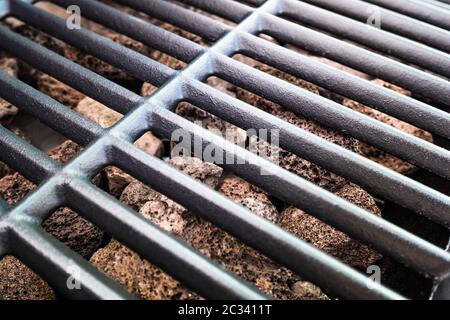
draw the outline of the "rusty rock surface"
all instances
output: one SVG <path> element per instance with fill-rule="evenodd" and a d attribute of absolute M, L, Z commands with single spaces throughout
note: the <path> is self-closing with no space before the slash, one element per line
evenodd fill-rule
<path fill-rule="evenodd" d="M 316 218 L 295 207 L 289 207 L 281 213 L 280 226 L 293 234 L 346 263 L 354 267 L 365 271 L 368 267 L 381 259 L 382 255 L 357 241 L 352 239 L 344 233 L 330 226 Z M 365 209 L 374 215 L 381 216 L 381 213 L 374 200 L 370 195 L 359 187 L 353 184 L 348 184 L 334 193 L 338 196 Z M 327 214 L 333 214 L 333 211 Z"/>
<path fill-rule="evenodd" d="M 42 227 L 53 236 L 79 254 L 88 259 L 99 247 L 103 239 L 103 232 L 98 228 L 68 208 L 59 208 L 46 219 L 42 222 Z M 23 300 L 24 299 L 45 299 L 54 297 L 52 290 L 46 283 L 14 257 L 5 257 L 0 262 L 0 274 L 5 274 L 6 278 L 0 282 L 0 296 Z M 0 181 L 0 197 L 4 199 L 8 204 L 13 205 L 17 203 L 21 200 L 30 192 L 37 187 L 18 173 L 15 173 L 4 177 Z M 71 159 L 80 151 L 80 147 L 71 141 L 67 141 L 49 152 L 49 156 L 58 162 L 65 163 Z"/>
<path fill-rule="evenodd" d="M 9 125 L 14 119 L 18 112 L 18 108 L 13 105 L 5 100 L 0 98 L 0 125 Z M 16 77 L 18 76 L 18 64 L 17 60 L 4 54 L 0 51 L 0 70 L 11 76 Z"/>

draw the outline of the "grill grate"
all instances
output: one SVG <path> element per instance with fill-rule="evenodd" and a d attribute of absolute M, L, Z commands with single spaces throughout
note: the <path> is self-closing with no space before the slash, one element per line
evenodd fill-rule
<path fill-rule="evenodd" d="M 445 179 L 450 179 L 450 154 L 448 150 L 420 139 L 232 59 L 232 54 L 241 53 L 426 130 L 446 140 L 450 138 L 450 85 L 446 77 L 450 77 L 448 12 L 430 7 L 431 16 L 423 17 L 414 3 L 396 6 L 387 1 L 368 1 L 427 21 L 445 29 L 440 29 L 382 8 L 387 30 L 396 35 L 347 18 L 362 19 L 368 4 L 361 1 L 282 0 L 248 1 L 253 7 L 234 1 L 214 0 L 188 0 L 184 2 L 235 22 L 232 27 L 167 1 L 122 0 L 118 2 L 194 33 L 214 43 L 209 49 L 97 1 L 85 0 L 51 0 L 59 6 L 79 5 L 84 16 L 187 63 L 185 70 L 177 71 L 87 30 L 69 30 L 62 19 L 34 6 L 28 1 L 0 1 L 0 17 L 10 15 L 126 71 L 133 76 L 161 88 L 152 96 L 144 98 L 66 59 L 0 25 L 0 48 L 126 116 L 111 129 L 103 129 L 19 80 L 0 72 L 0 96 L 86 148 L 83 153 L 63 168 L 5 128 L 0 127 L 0 159 L 41 187 L 15 207 L 0 206 L 0 255 L 13 254 L 40 273 L 54 288 L 72 298 L 129 298 L 128 294 L 85 261 L 45 233 L 38 224 L 59 206 L 67 205 L 204 297 L 259 299 L 265 296 L 163 231 L 91 184 L 90 179 L 108 165 L 115 165 L 130 174 L 307 279 L 343 298 L 403 298 L 380 284 L 372 283 L 363 275 L 262 218 L 248 214 L 247 210 L 133 145 L 136 139 L 149 130 L 169 139 L 176 128 L 202 137 L 204 145 L 213 145 L 236 164 L 225 164 L 226 168 L 284 201 L 298 207 L 435 280 L 435 298 L 450 298 L 450 253 L 394 225 L 231 143 L 219 141 L 215 135 L 176 115 L 172 110 L 180 101 L 187 101 L 244 129 L 276 128 L 280 130 L 280 147 L 315 163 L 361 186 L 373 194 L 423 215 L 448 229 L 450 225 L 450 198 L 443 193 L 384 167 L 212 88 L 202 81 L 214 75 L 275 102 L 294 112 L 368 143 Z M 258 37 L 262 33 L 398 85 L 426 98 L 429 104 L 399 94 L 311 59 Z M 81 268 L 81 290 L 68 290 L 65 279 L 73 262 Z M 309 28 L 320 28 L 391 56 L 387 57 Z M 273 171 L 271 176 L 260 175 L 261 169 Z M 394 59 L 418 65 L 413 68 Z M 422 41 L 426 46 L 405 38 Z M 304 26 L 283 18 L 302 22 Z"/>

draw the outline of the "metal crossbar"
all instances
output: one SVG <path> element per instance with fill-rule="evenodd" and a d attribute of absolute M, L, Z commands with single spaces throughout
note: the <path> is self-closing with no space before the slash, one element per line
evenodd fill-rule
<path fill-rule="evenodd" d="M 147 1 L 122 0 L 118 2 L 173 24 L 213 42 L 212 47 L 206 48 L 97 1 L 87 0 L 52 0 L 59 6 L 78 5 L 86 17 L 188 63 L 184 70 L 177 71 L 88 30 L 67 30 L 65 21 L 22 0 L 2 1 L 0 10 L 126 71 L 136 78 L 157 85 L 160 89 L 150 97 L 144 98 L 5 28 L 0 26 L 0 48 L 126 116 L 111 129 L 103 129 L 21 81 L 0 72 L 0 96 L 86 148 L 69 164 L 61 166 L 4 128 L 0 126 L 0 159 L 38 185 L 38 189 L 14 208 L 0 207 L 0 254 L 11 253 L 35 269 L 55 288 L 73 298 L 125 298 L 129 295 L 103 276 L 85 261 L 50 237 L 38 225 L 59 206 L 69 206 L 154 264 L 203 296 L 209 298 L 265 299 L 264 295 L 165 232 L 93 185 L 89 180 L 108 165 L 115 165 L 303 277 L 343 298 L 377 298 L 400 299 L 400 295 L 381 285 L 372 283 L 363 275 L 269 222 L 249 213 L 246 209 L 134 146 L 133 142 L 149 129 L 167 139 L 178 128 L 202 139 L 204 146 L 213 145 L 227 159 L 240 159 L 224 167 L 286 202 L 292 204 L 400 261 L 440 283 L 450 272 L 450 253 L 243 149 L 239 148 L 173 113 L 172 109 L 181 101 L 187 101 L 242 128 L 279 128 L 281 147 L 353 181 L 372 193 L 401 205 L 446 227 L 450 228 L 450 200 L 448 196 L 290 124 L 206 85 L 202 81 L 214 75 L 269 99 L 297 113 L 368 143 L 446 179 L 450 179 L 450 153 L 446 149 L 409 135 L 373 119 L 231 59 L 234 54 L 242 53 L 337 93 L 365 104 L 429 131 L 445 139 L 450 137 L 450 117 L 446 110 L 450 104 L 450 86 L 447 80 L 283 19 L 285 15 L 308 25 L 312 22 L 298 11 L 323 14 L 316 27 L 328 28 L 327 19 L 331 16 L 340 27 L 332 30 L 365 44 L 362 39 L 384 39 L 384 44 L 373 42 L 376 48 L 448 77 L 450 59 L 447 54 L 374 28 L 364 28 L 357 22 L 299 1 L 283 0 L 252 1 L 256 8 L 232 1 L 216 0 L 188 0 L 184 2 L 234 21 L 238 25 L 231 27 L 172 3 L 158 0 Z M 441 109 L 399 94 L 323 64 L 258 37 L 262 33 L 268 34 L 280 41 L 290 43 L 402 86 L 439 104 Z M 83 268 L 82 292 L 69 290 L 65 285 L 68 264 L 74 262 Z M 449 40 L 439 41 L 445 30 L 436 31 L 427 26 L 427 32 L 435 36 L 436 44 L 444 46 Z M 446 281 L 435 291 L 448 298 Z M 269 176 L 259 175 L 262 169 L 274 172 Z M 402 39 L 392 44 L 385 39 Z"/>

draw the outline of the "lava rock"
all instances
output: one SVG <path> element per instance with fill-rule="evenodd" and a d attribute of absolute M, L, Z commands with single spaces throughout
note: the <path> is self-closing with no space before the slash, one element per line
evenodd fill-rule
<path fill-rule="evenodd" d="M 0 98 L 0 124 L 5 125 L 9 125 L 14 119 L 18 112 L 18 108 L 13 105 L 5 100 Z M 6 73 L 10 76 L 17 77 L 18 73 L 18 65 L 17 60 L 6 55 L 0 53 L 0 70 Z"/>
<path fill-rule="evenodd" d="M 375 263 L 381 259 L 382 255 L 367 246 L 362 244 L 316 218 L 295 207 L 290 207 L 282 212 L 279 223 L 282 228 L 311 243 L 318 248 L 354 267 L 366 271 L 367 267 Z M 353 184 L 347 184 L 339 190 L 335 192 L 336 195 L 362 208 L 375 215 L 380 217 L 381 213 L 374 200 L 370 195 L 359 187 Z M 329 212 L 330 216 L 334 212 Z"/>
<path fill-rule="evenodd" d="M 37 86 L 40 91 L 45 94 L 68 107 L 72 108 L 76 107 L 79 102 L 86 96 L 69 86 L 58 80 L 46 74 L 41 73 L 38 77 L 37 82 Z"/>
<path fill-rule="evenodd" d="M 76 252 L 87 259 L 99 248 L 103 239 L 103 232 L 91 223 L 80 216 L 68 208 L 60 208 L 43 221 L 42 226 L 47 232 Z M 0 262 L 0 274 L 10 274 L 11 278 L 6 278 L 4 284 L 0 281 L 1 285 L 0 290 L 0 296 L 9 297 L 16 299 L 39 299 L 54 298 L 54 294 L 49 286 L 29 269 L 14 257 L 5 257 Z M 10 205 L 15 205 L 21 200 L 30 192 L 37 187 L 18 173 L 3 177 L 0 181 L 0 197 L 4 199 Z M 80 147 L 71 141 L 67 141 L 49 152 L 49 156 L 58 162 L 65 163 L 69 161 L 81 150 Z"/>
<path fill-rule="evenodd" d="M 51 288 L 47 285 L 45 281 L 43 280 L 30 269 L 17 259 L 11 256 L 5 256 L 0 261 L 0 295 L 3 299 L 10 300 L 55 300 L 55 295 Z"/>
<path fill-rule="evenodd" d="M 143 299 L 159 300 L 164 299 L 200 299 L 200 297 L 187 289 L 171 277 L 152 264 L 142 259 L 135 253 L 114 239 L 104 248 L 99 250 L 91 259 L 91 263 L 124 286 L 131 292 Z M 126 188 L 122 194 L 121 201 L 139 212 L 147 219 L 155 223 L 167 231 L 179 236 L 183 235 L 186 224 L 184 217 L 187 213 L 186 209 L 159 193 L 137 181 L 133 181 Z M 185 159 L 177 158 L 169 161 L 169 163 L 185 173 L 204 182 L 212 188 L 216 186 L 222 173 L 221 169 L 212 164 L 204 163 L 197 159 Z"/>
<path fill-rule="evenodd" d="M 78 112 L 90 120 L 98 124 L 104 128 L 109 128 L 119 121 L 123 116 L 119 113 L 90 98 L 85 98 L 78 104 L 74 110 Z M 132 177 L 116 167 L 110 166 L 104 169 L 108 180 L 108 192 L 117 198 L 119 198 L 126 186 L 133 181 Z M 162 157 L 164 148 L 162 142 L 151 133 L 147 132 L 135 142 L 136 146 L 148 153 L 157 157 Z"/>
<path fill-rule="evenodd" d="M 349 99 L 344 99 L 343 104 L 344 105 L 354 110 L 362 113 L 402 131 L 427 141 L 433 142 L 433 138 L 431 134 L 410 124 L 397 119 L 393 117 L 371 108 L 360 103 Z M 365 143 L 361 143 L 360 151 L 368 158 L 391 169 L 403 174 L 410 174 L 418 170 L 415 166 L 392 155 Z M 408 91 L 381 80 L 373 80 L 374 83 L 407 96 L 412 94 Z"/>

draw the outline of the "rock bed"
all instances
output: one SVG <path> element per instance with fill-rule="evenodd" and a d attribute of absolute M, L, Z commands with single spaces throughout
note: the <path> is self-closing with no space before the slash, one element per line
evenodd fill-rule
<path fill-rule="evenodd" d="M 101 175 L 107 181 L 103 184 L 100 175 L 93 179 L 94 183 L 159 226 L 184 240 L 205 255 L 252 283 L 265 293 L 279 299 L 330 299 L 319 288 L 301 278 L 219 229 L 115 167 L 107 167 Z M 381 254 L 349 237 L 299 209 L 275 201 L 269 194 L 213 164 L 194 158 L 169 157 L 166 162 L 249 209 L 253 213 L 276 223 L 288 231 L 354 267 L 363 270 L 382 259 Z M 105 234 L 98 228 L 68 208 L 60 208 L 43 222 L 43 228 L 48 232 L 140 298 L 147 299 L 202 299 L 194 293 L 128 248 Z M 210 78 L 208 84 L 299 127 L 404 174 L 411 173 L 416 169 L 407 163 L 354 139 L 324 127 L 313 121 L 297 115 L 267 100 L 215 78 Z M 3 53 L 0 57 L 0 69 L 24 81 L 103 127 L 110 127 L 123 116 L 55 79 Z M 373 197 L 361 188 L 319 166 L 284 150 L 269 146 L 265 142 L 256 140 L 256 146 L 279 152 L 280 166 L 379 216 L 383 215 Z M 9 299 L 55 299 L 55 293 L 41 278 L 15 258 L 8 256 L 0 260 L 0 296 Z M 237 56 L 238 60 L 322 96 L 326 97 L 425 140 L 432 141 L 431 134 L 351 100 L 339 96 L 312 84 L 245 57 Z M 125 73 L 95 58 L 25 25 L 16 23 L 11 25 L 15 31 L 56 52 L 112 80 L 124 83 L 137 81 Z M 244 131 L 184 101 L 175 108 L 176 113 L 214 132 L 235 131 L 233 142 L 241 142 L 248 138 Z M 0 196 L 12 206 L 37 187 L 0 162 Z M 117 42 L 151 57 L 176 69 L 182 68 L 184 64 L 169 56 L 146 47 L 140 43 L 89 22 L 85 22 L 89 28 Z M 158 157 L 168 156 L 169 152 L 160 139 L 148 131 L 135 144 L 149 153 Z M 54 160 L 65 163 L 82 150 L 73 141 L 67 141 L 48 153 Z M 12 105 L 0 99 L 0 122 L 26 140 L 20 129 L 14 127 L 14 118 L 19 111 Z M 209 45 L 201 39 L 164 23 L 156 22 L 162 27 L 204 45 Z M 387 83 L 367 77 L 370 81 L 406 95 L 410 93 Z M 148 83 L 141 83 L 141 94 L 145 97 L 157 89 Z"/>

